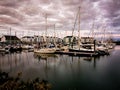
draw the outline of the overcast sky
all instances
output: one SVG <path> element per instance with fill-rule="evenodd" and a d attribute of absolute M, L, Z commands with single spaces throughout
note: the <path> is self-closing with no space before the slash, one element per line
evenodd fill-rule
<path fill-rule="evenodd" d="M 47 25 L 48 29 L 47 34 L 49 35 L 53 35 L 54 31 L 54 23 L 56 28 L 56 35 L 60 36 L 71 35 L 74 25 L 76 15 L 78 11 L 78 7 L 82 7 L 80 9 L 80 23 L 81 37 L 82 35 L 86 35 L 86 36 L 90 34 L 90 30 L 94 30 L 94 31 L 96 35 L 100 32 L 100 34 L 98 35 L 102 35 L 101 31 L 102 32 L 104 32 L 104 29 L 107 34 L 107 35 L 111 35 L 116 37 L 120 37 L 120 0 L 0 0 L 0 33 L 3 34 L 9 34 L 10 30 L 10 26 L 11 28 L 11 33 L 14 34 L 16 33 L 18 35 L 36 35 L 41 34 L 39 35 L 44 35 L 46 28 L 45 14 L 46 16 L 47 14 Z M 78 33 L 77 22 L 75 25 L 76 26 L 74 34 L 76 35 Z"/>

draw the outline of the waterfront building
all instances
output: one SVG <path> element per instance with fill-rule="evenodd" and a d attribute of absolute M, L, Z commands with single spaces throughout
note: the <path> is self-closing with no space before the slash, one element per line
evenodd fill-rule
<path fill-rule="evenodd" d="M 45 37 L 41 36 L 34 36 L 34 41 L 37 42 L 44 42 L 45 40 L 44 41 Z"/>
<path fill-rule="evenodd" d="M 48 36 L 44 37 L 46 36 L 34 36 L 34 42 L 37 43 L 44 43 L 42 42 L 52 43 L 56 42 L 57 43 L 61 43 L 62 41 L 63 40 L 57 37 Z"/>
<path fill-rule="evenodd" d="M 94 42 L 94 38 L 92 37 L 81 37 L 80 41 L 81 41 L 82 44 L 93 44 Z"/>
<path fill-rule="evenodd" d="M 24 43 L 30 44 L 30 43 L 34 42 L 34 37 L 32 36 L 25 36 L 21 38 L 21 41 Z"/>
<path fill-rule="evenodd" d="M 78 37 L 71 36 L 67 36 L 63 38 L 63 40 L 64 44 L 68 45 L 72 44 L 76 44 L 78 40 Z M 94 40 L 94 38 L 92 37 L 81 37 L 80 40 L 81 43 L 84 44 L 93 44 Z"/>
<path fill-rule="evenodd" d="M 21 41 L 17 36 L 9 35 L 4 35 L 1 37 L 1 41 L 2 43 L 11 44 L 16 44 L 21 43 Z"/>
<path fill-rule="evenodd" d="M 71 36 L 67 36 L 63 38 L 63 43 L 66 45 L 76 44 L 77 40 L 77 37 Z"/>

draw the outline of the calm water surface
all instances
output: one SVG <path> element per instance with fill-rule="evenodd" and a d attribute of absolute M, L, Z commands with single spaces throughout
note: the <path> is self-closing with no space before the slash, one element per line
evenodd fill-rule
<path fill-rule="evenodd" d="M 18 72 L 22 72 L 22 78 L 23 80 L 34 79 L 37 77 L 38 77 L 41 79 L 45 79 L 49 81 L 52 85 L 53 86 L 52 90 L 92 90 L 90 89 L 97 90 L 120 90 L 120 46 L 116 46 L 114 50 L 113 49 L 109 56 L 102 56 L 98 58 L 91 58 L 70 56 L 66 55 L 37 55 L 32 52 L 28 52 L 16 53 L 12 54 L 0 55 L 0 70 L 4 71 L 9 72 L 11 76 L 16 76 Z"/>

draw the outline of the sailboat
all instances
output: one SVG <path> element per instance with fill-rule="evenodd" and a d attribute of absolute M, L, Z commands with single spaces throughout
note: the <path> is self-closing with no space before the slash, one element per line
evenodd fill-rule
<path fill-rule="evenodd" d="M 37 49 L 39 48 L 35 49 L 34 48 L 34 53 L 46 54 L 50 54 L 55 53 L 56 49 L 55 47 L 50 47 L 52 46 L 48 45 L 47 39 L 46 35 L 47 37 L 47 14 L 45 18 L 46 18 L 46 33 L 45 40 L 44 40 L 46 43 L 46 47 L 41 48 Z"/>
<path fill-rule="evenodd" d="M 95 53 L 95 40 L 94 42 L 94 46 L 93 44 L 94 48 L 93 49 L 91 45 L 91 47 L 88 45 L 85 46 L 89 46 L 90 48 L 86 48 L 82 47 L 85 45 L 83 44 L 79 41 L 81 41 L 80 38 L 80 6 L 78 12 L 79 13 L 77 13 L 74 25 L 74 27 L 75 29 L 75 25 L 77 21 L 77 17 L 78 19 L 78 41 L 76 45 L 71 45 L 69 48 L 70 53 L 71 52 L 75 52 L 86 53 Z M 72 35 L 73 37 L 73 33 L 72 31 Z M 74 29 L 73 29 L 73 30 L 74 30 Z"/>
<path fill-rule="evenodd" d="M 102 27 L 103 32 L 103 36 L 101 37 L 101 41 L 97 42 L 96 45 L 96 50 L 98 50 L 101 54 L 102 55 L 109 54 L 109 47 L 108 49 L 109 44 L 106 42 L 105 37 L 106 25 L 103 29 Z"/>

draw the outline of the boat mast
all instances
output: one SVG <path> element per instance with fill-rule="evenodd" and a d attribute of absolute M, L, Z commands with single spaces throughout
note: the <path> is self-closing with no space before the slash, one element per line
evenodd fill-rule
<path fill-rule="evenodd" d="M 78 36 L 80 39 L 80 6 L 79 9 L 78 14 L 79 12 L 78 17 Z"/>
<path fill-rule="evenodd" d="M 11 26 L 10 28 L 10 46 L 11 44 Z"/>
<path fill-rule="evenodd" d="M 106 28 L 105 26 L 103 33 L 104 31 L 104 41 L 105 43 L 106 35 L 105 37 L 106 32 Z"/>
<path fill-rule="evenodd" d="M 54 38 L 56 36 L 55 29 L 55 23 L 54 26 Z"/>
<path fill-rule="evenodd" d="M 46 25 L 46 29 L 45 36 L 47 36 L 47 14 L 45 15 Z"/>
<path fill-rule="evenodd" d="M 95 37 L 94 33 L 94 29 L 95 25 L 93 21 L 92 27 L 92 31 L 91 35 L 93 36 L 90 36 L 94 38 Z"/>
<path fill-rule="evenodd" d="M 74 24 L 72 32 L 72 49 L 73 47 L 73 43 L 74 35 L 73 37 L 75 29 L 78 17 L 79 13 L 79 10 L 76 15 Z"/>
<path fill-rule="evenodd" d="M 82 7 L 79 7 L 78 14 L 78 39 L 79 51 L 80 49 L 80 8 Z"/>
<path fill-rule="evenodd" d="M 105 40 L 105 35 L 106 27 L 101 28 L 103 29 L 102 32 L 103 32 L 103 36 L 101 38 L 102 44 Z"/>
<path fill-rule="evenodd" d="M 55 28 L 56 28 L 54 23 L 54 36 L 53 40 L 54 38 L 54 43 L 55 47 L 57 47 L 56 42 L 56 37 Z"/>
<path fill-rule="evenodd" d="M 47 14 L 45 14 L 45 25 L 46 23 L 45 27 L 46 25 L 45 30 L 45 40 L 44 40 L 46 44 L 46 48 L 48 43 L 47 38 Z"/>
<path fill-rule="evenodd" d="M 77 22 L 77 18 L 79 13 L 78 11 L 77 14 L 75 18 L 74 26 L 72 32 L 72 36 L 73 36 L 75 28 Z"/>

